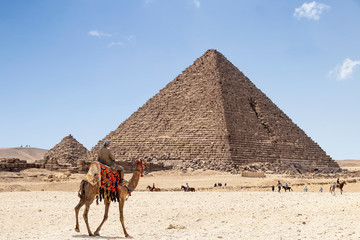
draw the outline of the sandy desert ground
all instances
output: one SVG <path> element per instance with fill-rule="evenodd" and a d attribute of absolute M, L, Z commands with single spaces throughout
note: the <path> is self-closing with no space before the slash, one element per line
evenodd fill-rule
<path fill-rule="evenodd" d="M 125 222 L 129 233 L 136 239 L 360 239 L 360 226 L 357 222 L 360 218 L 360 177 L 342 178 L 348 181 L 343 196 L 338 193 L 333 197 L 329 192 L 329 186 L 335 179 L 323 179 L 295 178 L 285 175 L 268 175 L 264 178 L 247 178 L 236 175 L 212 171 L 197 171 L 186 173 L 176 171 L 150 172 L 142 178 L 136 190 L 125 204 Z M 74 208 L 78 201 L 77 192 L 80 181 L 85 175 L 52 172 L 42 169 L 28 169 L 18 173 L 0 172 L 0 196 L 1 200 L 0 211 L 0 239 L 125 239 L 121 228 L 117 203 L 111 205 L 109 218 L 102 229 L 100 237 L 89 237 L 82 216 L 83 208 L 80 213 L 80 234 L 74 231 L 75 223 Z M 89 215 L 91 228 L 93 232 L 102 219 L 104 208 L 103 203 L 97 206 L 94 202 Z M 277 180 L 288 183 L 294 188 L 294 192 L 271 192 L 271 185 L 276 184 Z M 187 182 L 198 190 L 194 193 L 181 192 L 179 187 Z M 150 192 L 146 190 L 146 185 L 152 185 L 153 181 L 163 192 Z M 215 182 L 227 183 L 227 187 L 213 188 Z M 309 192 L 303 192 L 304 185 L 308 187 Z M 324 188 L 324 193 L 319 193 L 320 185 Z M 130 179 L 131 174 L 127 174 L 125 178 Z"/>
<path fill-rule="evenodd" d="M 193 193 L 177 192 L 134 192 L 125 205 L 125 220 L 128 232 L 136 239 L 267 239 L 360 239 L 360 228 L 358 222 L 360 215 L 360 193 L 349 193 L 333 196 L 328 193 L 304 193 L 296 192 L 292 193 L 254 192 L 197 192 Z M 109 217 L 102 229 L 100 237 L 89 237 L 82 217 L 80 219 L 80 233 L 74 232 L 75 222 L 73 208 L 79 200 L 74 192 L 4 192 L 0 194 L 2 201 L 0 208 L 1 226 L 0 239 L 125 239 L 119 221 L 119 213 L 117 204 L 111 204 Z M 91 207 L 89 217 L 93 232 L 102 219 L 104 208 L 103 204 L 95 205 Z"/>

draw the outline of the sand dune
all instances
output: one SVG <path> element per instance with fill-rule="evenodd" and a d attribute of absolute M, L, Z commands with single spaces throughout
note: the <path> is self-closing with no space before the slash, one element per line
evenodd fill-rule
<path fill-rule="evenodd" d="M 360 160 L 340 160 L 336 161 L 339 165 L 341 167 L 360 167 Z"/>
<path fill-rule="evenodd" d="M 38 160 L 42 159 L 44 155 L 48 150 L 44 149 L 36 148 L 28 148 L 22 147 L 24 148 L 0 148 L 0 158 L 18 158 L 22 160 L 26 160 L 27 162 L 32 163 L 36 160 Z"/>
<path fill-rule="evenodd" d="M 341 168 L 346 169 L 350 171 L 359 171 L 360 169 L 360 160 L 339 160 L 341 161 L 336 161 L 339 165 Z"/>

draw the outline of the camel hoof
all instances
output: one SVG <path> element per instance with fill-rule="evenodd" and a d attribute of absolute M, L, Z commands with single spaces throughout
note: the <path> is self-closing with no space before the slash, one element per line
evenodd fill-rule
<path fill-rule="evenodd" d="M 99 232 L 95 232 L 94 235 L 95 236 L 100 236 Z"/>
<path fill-rule="evenodd" d="M 124 237 L 129 238 L 134 238 L 130 235 L 127 235 Z"/>
<path fill-rule="evenodd" d="M 79 228 L 75 228 L 76 233 L 77 232 L 80 232 Z"/>
<path fill-rule="evenodd" d="M 93 233 L 89 233 L 89 236 L 94 236 L 94 234 Z"/>

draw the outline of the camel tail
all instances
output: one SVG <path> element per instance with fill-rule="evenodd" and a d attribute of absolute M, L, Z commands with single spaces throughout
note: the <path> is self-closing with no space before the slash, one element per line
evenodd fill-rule
<path fill-rule="evenodd" d="M 78 196 L 80 199 L 84 197 L 82 196 L 85 196 L 85 191 L 84 187 L 86 183 L 86 181 L 82 180 L 81 184 L 80 182 L 80 187 L 78 192 Z"/>

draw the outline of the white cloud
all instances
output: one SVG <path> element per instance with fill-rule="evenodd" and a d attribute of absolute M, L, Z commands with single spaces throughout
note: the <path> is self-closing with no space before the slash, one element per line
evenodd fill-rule
<path fill-rule="evenodd" d="M 110 47 L 124 45 L 124 43 L 122 42 L 112 42 L 110 43 L 106 46 Z"/>
<path fill-rule="evenodd" d="M 129 41 L 127 42 L 134 43 L 136 42 L 136 37 L 132 35 L 130 35 L 125 38 Z"/>
<path fill-rule="evenodd" d="M 198 0 L 193 0 L 193 4 L 198 8 L 200 8 L 200 1 Z"/>
<path fill-rule="evenodd" d="M 356 65 L 360 65 L 360 61 L 354 61 L 349 58 L 346 58 L 342 64 L 335 67 L 334 69 L 329 72 L 328 76 L 334 76 L 339 80 L 344 80 L 351 77 L 352 74 Z"/>
<path fill-rule="evenodd" d="M 103 37 L 112 37 L 112 35 L 110 34 L 104 33 L 96 30 L 92 30 L 87 33 L 91 36 L 95 36 L 100 38 Z"/>
<path fill-rule="evenodd" d="M 294 13 L 293 16 L 299 19 L 303 17 L 306 18 L 315 20 L 319 20 L 320 18 L 320 16 L 324 10 L 328 10 L 331 7 L 322 3 L 318 3 L 314 1 L 309 3 L 304 3 L 300 8 L 296 8 Z"/>
<path fill-rule="evenodd" d="M 134 43 L 136 43 L 136 37 L 133 35 L 128 35 L 130 36 L 122 37 L 126 39 L 126 41 L 125 42 L 119 41 L 115 41 L 111 42 L 106 46 L 110 47 L 117 46 L 126 45 Z"/>

